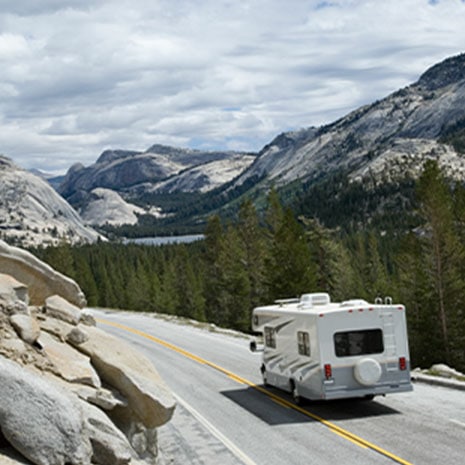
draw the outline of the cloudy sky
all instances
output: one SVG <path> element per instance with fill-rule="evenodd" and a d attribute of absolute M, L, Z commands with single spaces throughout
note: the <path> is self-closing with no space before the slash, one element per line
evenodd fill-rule
<path fill-rule="evenodd" d="M 52 172 L 64 171 L 77 161 L 89 166 L 107 147 L 144 150 L 154 143 L 205 149 L 259 150 L 280 132 L 331 122 L 361 105 L 380 98 L 416 80 L 425 69 L 447 57 L 465 51 L 465 2 L 461 0 L 74 0 L 0 0 L 0 152 L 25 168 L 37 168 Z"/>

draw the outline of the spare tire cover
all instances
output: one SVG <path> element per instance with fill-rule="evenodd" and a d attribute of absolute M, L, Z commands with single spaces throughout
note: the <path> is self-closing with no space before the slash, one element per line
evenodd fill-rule
<path fill-rule="evenodd" d="M 366 358 L 361 360 L 355 365 L 354 370 L 354 375 L 356 379 L 359 383 L 363 385 L 368 386 L 375 384 L 381 378 L 382 370 L 380 364 L 375 360 L 371 358 Z"/>

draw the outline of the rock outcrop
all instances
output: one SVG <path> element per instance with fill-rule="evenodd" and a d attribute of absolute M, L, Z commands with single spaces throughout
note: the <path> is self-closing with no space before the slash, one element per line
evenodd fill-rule
<path fill-rule="evenodd" d="M 83 420 L 83 414 L 75 399 L 62 389 L 58 388 L 45 377 L 32 375 L 19 364 L 0 357 L 0 383 L 2 387 L 2 394 L 0 398 L 0 422 L 3 435 L 13 447 L 32 462 L 38 465 L 66 464 L 77 465 L 84 463 L 90 463 L 92 452 L 89 437 L 84 433 L 85 424 Z"/>
<path fill-rule="evenodd" d="M 111 189 L 99 188 L 95 188 L 86 195 L 82 206 L 79 210 L 80 215 L 85 223 L 94 226 L 101 226 L 106 224 L 114 226 L 119 226 L 125 224 L 137 224 L 139 215 L 151 215 L 155 217 L 161 217 L 159 209 L 145 209 L 125 201 L 121 195 Z"/>
<path fill-rule="evenodd" d="M 22 246 L 57 245 L 63 242 L 72 243 L 93 243 L 104 238 L 92 228 L 84 225 L 77 212 L 53 189 L 49 183 L 40 177 L 17 166 L 9 159 L 0 154 L 0 229 L 1 237 Z"/>
<path fill-rule="evenodd" d="M 359 182 L 395 183 L 407 175 L 415 179 L 421 172 L 424 161 L 428 159 L 436 160 L 450 178 L 462 182 L 465 178 L 465 164 L 462 148 L 463 144 L 465 120 L 465 54 L 446 59 L 427 70 L 418 81 L 389 95 L 383 99 L 361 107 L 332 123 L 318 128 L 312 127 L 280 134 L 260 151 L 254 163 L 232 182 L 228 188 L 232 191 L 248 182 L 254 184 L 254 179 L 259 180 L 261 189 L 267 191 L 270 185 L 277 187 L 301 181 L 307 183 L 320 182 L 325 178 L 343 171 L 348 174 L 350 179 Z"/>
<path fill-rule="evenodd" d="M 58 190 L 60 194 L 72 204 L 78 200 L 82 201 L 82 194 L 88 193 L 97 188 L 104 188 L 126 193 L 135 189 L 145 192 L 156 190 L 160 192 L 185 192 L 208 191 L 218 186 L 218 166 L 217 162 L 221 162 L 221 183 L 228 182 L 253 162 L 255 156 L 249 153 L 230 151 L 207 151 L 187 149 L 155 144 L 143 152 L 119 150 L 108 150 L 101 154 L 96 163 L 90 166 L 74 165 L 70 168 Z M 165 186 L 164 182 L 169 180 L 175 181 Z M 175 179 L 179 177 L 183 180 L 178 183 Z M 197 169 L 193 172 L 187 173 L 193 168 Z"/>
<path fill-rule="evenodd" d="M 169 407 L 172 401 L 172 396 L 163 383 L 159 375 L 153 370 L 151 362 L 139 353 L 136 352 L 107 333 L 95 327 L 89 327 L 84 331 L 89 335 L 89 339 L 78 346 L 80 350 L 89 356 L 92 363 L 98 371 L 103 381 L 110 385 L 118 385 L 122 394 L 128 399 L 128 403 L 144 426 L 154 428 L 162 425 L 168 421 L 171 415 Z"/>
<path fill-rule="evenodd" d="M 71 167 L 57 190 L 69 203 L 75 207 L 86 224 L 94 226 L 110 225 L 117 226 L 124 224 L 137 224 L 141 215 L 159 218 L 168 215 L 172 216 L 172 211 L 165 212 L 155 203 L 147 204 L 146 199 L 156 194 L 203 192 L 211 191 L 229 182 L 245 170 L 255 159 L 255 155 L 241 152 L 217 151 L 203 151 L 171 147 L 160 145 L 154 145 L 144 152 L 139 152 L 120 150 L 109 150 L 104 152 L 93 165 L 86 167 L 80 164 Z M 136 205 L 147 205 L 143 208 Z"/>
<path fill-rule="evenodd" d="M 157 428 L 171 419 L 175 406 L 174 398 L 149 360 L 122 341 L 95 327 L 95 321 L 91 315 L 76 304 L 82 305 L 83 294 L 75 282 L 61 275 L 26 252 L 0 243 L 0 463 L 48 465 L 99 465 L 158 464 L 161 460 L 157 443 Z"/>
<path fill-rule="evenodd" d="M 46 298 L 53 295 L 57 295 L 71 303 L 81 308 L 85 306 L 86 302 L 85 297 L 76 282 L 56 271 L 30 253 L 22 249 L 8 245 L 5 241 L 0 240 L 0 272 L 12 276 L 19 282 L 18 286 L 23 286 L 23 291 L 18 294 L 19 300 L 25 301 L 20 295 L 26 294 L 26 288 L 29 300 L 32 305 L 43 305 Z"/>

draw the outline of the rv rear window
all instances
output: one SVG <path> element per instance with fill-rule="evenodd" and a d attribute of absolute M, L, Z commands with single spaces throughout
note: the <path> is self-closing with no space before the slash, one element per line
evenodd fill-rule
<path fill-rule="evenodd" d="M 382 329 L 372 329 L 370 330 L 365 330 L 341 332 L 334 334 L 334 340 L 336 356 L 341 357 L 382 353 L 384 350 Z"/>
<path fill-rule="evenodd" d="M 272 348 L 276 348 L 276 339 L 275 332 L 274 328 L 269 327 L 265 327 L 264 330 L 265 342 L 265 346 Z"/>

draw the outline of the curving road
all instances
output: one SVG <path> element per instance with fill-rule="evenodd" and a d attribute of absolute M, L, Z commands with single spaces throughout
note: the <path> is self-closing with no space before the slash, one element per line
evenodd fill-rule
<path fill-rule="evenodd" d="M 260 354 L 250 353 L 247 338 L 166 320 L 158 316 L 125 312 L 93 310 L 101 328 L 125 340 L 149 357 L 177 398 L 178 404 L 175 415 L 170 423 L 160 428 L 159 439 L 167 464 L 243 464 L 252 465 L 313 464 L 376 465 L 403 464 L 429 465 L 465 463 L 465 392 L 416 383 L 413 392 L 377 398 L 373 402 L 349 401 L 317 402 L 298 407 L 293 404 L 289 395 L 281 391 L 263 388 L 259 371 Z"/>

